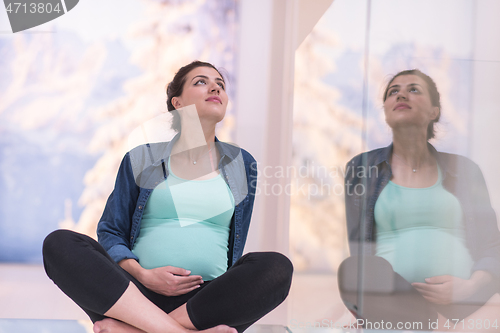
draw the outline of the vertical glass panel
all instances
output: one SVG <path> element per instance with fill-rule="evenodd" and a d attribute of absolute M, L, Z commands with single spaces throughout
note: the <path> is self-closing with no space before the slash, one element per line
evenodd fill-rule
<path fill-rule="evenodd" d="M 471 329 L 480 330 L 499 322 L 499 314 L 500 239 L 496 214 L 500 208 L 500 178 L 496 172 L 495 142 L 499 140 L 496 86 L 500 86 L 500 25 L 494 14 L 500 11 L 499 2 L 484 0 L 401 1 L 397 0 L 359 1 L 336 0 L 297 52 L 297 82 L 302 82 L 301 75 L 308 78 L 312 92 L 297 86 L 294 116 L 295 163 L 315 162 L 328 170 L 340 164 L 345 178 L 344 193 L 316 196 L 292 197 L 291 244 L 293 258 L 302 274 L 300 278 L 311 283 L 308 288 L 313 291 L 319 272 L 327 273 L 333 286 L 323 287 L 333 296 L 328 303 L 315 293 L 317 311 L 293 308 L 291 329 L 341 326 L 358 316 L 367 329 L 450 329 L 449 325 L 473 323 Z M 349 245 L 347 252 L 340 242 L 321 243 L 322 239 L 338 239 L 344 237 Z M 322 261 L 326 263 L 326 270 L 302 263 Z M 316 96 L 308 107 L 300 103 L 308 94 Z M 325 70 L 313 72 L 313 64 L 318 65 L 322 60 Z M 316 238 L 310 237 L 310 230 L 320 230 Z M 327 174 L 328 182 L 338 182 L 332 174 Z M 336 265 L 338 257 L 349 258 Z M 396 76 L 401 71 L 416 70 Z M 325 246 L 324 250 L 310 250 Z M 294 234 L 294 228 L 303 232 Z"/>

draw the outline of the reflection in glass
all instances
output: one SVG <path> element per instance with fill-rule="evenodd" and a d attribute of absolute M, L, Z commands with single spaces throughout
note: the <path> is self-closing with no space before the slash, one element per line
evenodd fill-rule
<path fill-rule="evenodd" d="M 342 263 L 339 269 L 339 286 L 343 300 L 352 313 L 366 323 L 386 323 L 385 329 L 398 328 L 400 322 L 421 323 L 409 328 L 415 330 L 428 330 L 438 328 L 438 317 L 442 326 L 446 319 L 465 319 L 472 315 L 499 291 L 498 280 L 500 276 L 500 235 L 494 210 L 491 205 L 486 183 L 479 167 L 469 159 L 460 155 L 438 152 L 428 141 L 435 136 L 434 124 L 439 121 L 441 114 L 440 94 L 433 80 L 419 70 L 406 70 L 395 75 L 388 83 L 383 96 L 385 119 L 392 131 L 392 144 L 385 148 L 380 148 L 356 156 L 346 166 L 354 172 L 346 173 L 345 183 L 346 214 L 351 256 Z"/>

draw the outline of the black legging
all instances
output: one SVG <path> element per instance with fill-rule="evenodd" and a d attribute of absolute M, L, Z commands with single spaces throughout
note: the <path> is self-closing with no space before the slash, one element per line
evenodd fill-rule
<path fill-rule="evenodd" d="M 107 317 L 103 316 L 122 295 L 132 281 L 145 296 L 165 312 L 169 313 L 183 304 L 187 302 L 187 312 L 194 326 L 201 330 L 224 324 L 235 328 L 241 332 L 283 302 L 288 294 L 291 283 L 293 267 L 288 258 L 281 254 L 273 252 L 248 253 L 241 258 L 222 275 L 215 279 L 204 283 L 198 288 L 184 295 L 168 297 L 154 292 L 146 288 L 136 279 L 117 264 L 108 254 L 99 243 L 87 236 L 67 230 L 57 230 L 47 236 L 43 245 L 44 266 L 47 274 L 61 290 L 80 306 L 89 316 L 94 323 Z"/>

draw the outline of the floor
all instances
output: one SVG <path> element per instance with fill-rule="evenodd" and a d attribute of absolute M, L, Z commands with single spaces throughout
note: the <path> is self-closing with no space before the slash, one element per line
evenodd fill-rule
<path fill-rule="evenodd" d="M 0 264 L 0 333 L 92 333 L 92 325 L 85 313 L 55 286 L 46 276 L 42 265 Z M 286 302 L 258 322 L 247 333 L 325 333 L 352 333 L 361 331 L 339 329 L 354 322 L 354 318 L 345 308 L 341 301 L 337 287 L 336 276 L 327 274 L 295 274 L 289 296 Z M 495 311 L 500 311 L 500 298 L 494 302 Z M 370 332 L 369 329 L 362 332 Z"/>
<path fill-rule="evenodd" d="M 92 326 L 85 313 L 65 295 L 47 278 L 42 265 L 0 264 L 0 333 L 9 332 L 36 332 L 85 332 Z M 350 316 L 341 303 L 336 286 L 336 278 L 332 275 L 313 275 L 295 274 L 291 290 L 286 303 L 260 320 L 257 324 L 262 325 L 279 325 L 277 326 L 259 326 L 259 331 L 276 329 L 293 324 L 297 327 L 324 320 L 349 322 Z M 47 324 L 51 329 L 42 329 L 34 330 L 34 327 L 43 327 Z M 68 331 L 68 327 L 72 327 L 72 331 Z M 15 319 L 25 319 L 20 321 Z"/>
<path fill-rule="evenodd" d="M 0 319 L 0 333 L 91 333 L 92 329 L 91 322 L 68 320 L 54 320 L 32 319 Z"/>
<path fill-rule="evenodd" d="M 0 319 L 0 333 L 92 333 L 92 326 L 90 322 L 86 321 L 64 320 L 53 320 L 31 319 Z M 251 333 L 289 333 L 284 326 L 278 325 L 254 325 L 245 332 Z"/>

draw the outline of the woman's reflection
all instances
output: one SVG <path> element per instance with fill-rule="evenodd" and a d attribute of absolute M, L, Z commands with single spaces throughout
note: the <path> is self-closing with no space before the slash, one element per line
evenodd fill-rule
<path fill-rule="evenodd" d="M 373 321 L 384 319 L 393 323 L 410 320 L 423 322 L 422 329 L 429 329 L 428 324 L 439 317 L 441 326 L 449 319 L 464 319 L 469 317 L 499 291 L 497 282 L 500 276 L 500 237 L 495 214 L 491 206 L 486 184 L 479 167 L 466 157 L 436 151 L 427 141 L 434 137 L 434 124 L 439 120 L 441 112 L 440 96 L 435 83 L 430 77 L 418 70 L 406 70 L 395 75 L 387 86 L 383 98 L 386 121 L 393 133 L 393 143 L 388 147 L 374 150 L 354 157 L 347 165 L 353 172 L 348 172 L 345 181 L 347 223 L 352 257 L 343 262 L 339 270 L 339 284 L 344 302 L 357 315 Z M 363 291 L 363 309 L 358 308 L 358 290 Z M 357 281 L 358 274 L 363 274 L 363 284 L 353 283 L 353 279 Z M 360 266 L 360 248 L 364 256 Z M 362 172 L 363 168 L 372 172 Z"/>

